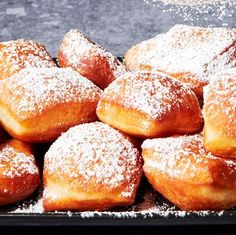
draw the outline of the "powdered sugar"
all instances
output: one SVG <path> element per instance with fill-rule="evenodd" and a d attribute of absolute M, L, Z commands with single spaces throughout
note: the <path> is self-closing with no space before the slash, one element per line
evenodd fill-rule
<path fill-rule="evenodd" d="M 196 134 L 198 135 L 176 137 L 162 138 L 150 140 L 145 140 L 142 145 L 142 149 L 147 150 L 154 150 L 159 157 L 161 157 L 162 161 L 160 161 L 160 158 L 147 158 L 144 163 L 152 168 L 155 168 L 167 174 L 171 177 L 185 177 L 185 172 L 190 172 L 192 173 L 188 176 L 196 181 L 196 177 L 202 170 L 204 167 L 207 173 L 208 165 L 209 167 L 208 161 L 212 159 L 218 160 L 221 159 L 217 157 L 204 149 L 203 138 L 201 134 Z M 236 170 L 236 161 L 224 159 L 224 164 L 235 170 Z"/>
<path fill-rule="evenodd" d="M 2 42 L 0 44 L 0 61 L 3 61 L 0 65 L 0 70 L 3 77 L 0 77 L 0 79 L 6 78 L 3 76 L 8 76 L 13 74 L 21 69 L 25 68 L 34 67 L 41 68 L 46 67 L 55 67 L 56 65 L 53 61 L 51 57 L 46 50 L 46 48 L 41 44 L 40 43 L 22 39 L 14 41 Z"/>
<path fill-rule="evenodd" d="M 194 76 L 198 77 L 198 79 L 204 82 L 208 82 L 208 76 L 224 69 L 236 66 L 235 50 L 236 51 L 235 43 L 236 39 L 236 31 L 224 28 L 204 28 L 179 25 L 177 25 L 164 35 L 159 35 L 154 39 L 151 39 L 153 45 L 152 50 L 148 50 L 145 54 L 146 49 L 145 48 L 149 46 L 149 41 L 144 42 L 141 44 L 142 52 L 138 58 L 138 63 L 141 65 L 146 65 L 150 66 L 152 70 L 157 70 L 164 71 L 170 74 L 181 73 L 190 73 Z"/>
<path fill-rule="evenodd" d="M 80 32 L 78 30 L 72 29 L 65 36 L 61 45 L 60 50 L 62 50 L 64 54 L 71 65 L 76 66 L 80 65 L 81 59 L 88 58 L 88 59 L 94 56 L 99 56 L 106 59 L 110 65 L 110 69 L 114 76 L 116 78 L 123 74 L 125 71 L 124 67 L 120 61 L 109 52 L 99 45 L 91 40 L 87 38 Z"/>
<path fill-rule="evenodd" d="M 102 218 L 105 217 L 125 219 L 133 219 L 142 217 L 144 219 L 149 219 L 154 217 L 165 218 L 180 218 L 192 216 L 206 217 L 211 216 L 217 216 L 222 217 L 225 213 L 225 211 L 214 212 L 212 211 L 204 211 L 188 212 L 179 210 L 174 206 L 165 203 L 161 203 L 156 201 L 156 193 L 149 189 L 143 196 L 144 202 L 147 202 L 149 204 L 147 209 L 147 205 L 143 206 L 143 203 L 138 204 L 138 206 L 130 208 L 125 210 L 113 211 L 95 211 L 73 212 L 54 212 L 52 216 L 57 215 L 64 215 L 70 217 L 78 217 L 82 219 L 87 218 L 91 218 L 98 217 Z M 37 202 L 32 202 L 28 205 L 23 203 L 23 205 L 20 205 L 15 209 L 9 212 L 15 214 L 28 213 L 33 213 L 42 214 L 40 213 L 48 214 L 43 211 L 42 200 L 40 197 Z"/>
<path fill-rule="evenodd" d="M 223 121 L 225 120 L 224 127 L 224 133 L 228 132 L 230 134 L 235 135 L 236 128 L 236 69 L 234 68 L 219 73 L 212 76 L 210 83 L 204 91 L 204 98 L 205 102 L 204 109 L 204 116 L 205 116 L 213 120 L 215 118 L 224 116 Z"/>
<path fill-rule="evenodd" d="M 219 0 L 160 0 L 162 1 L 166 4 L 170 4 L 185 5 L 192 5 L 190 6 L 205 4 L 212 4 L 218 1 L 221 1 Z"/>
<path fill-rule="evenodd" d="M 212 215 L 221 217 L 225 213 L 222 211 L 218 212 L 208 211 L 189 212 L 176 210 L 174 209 L 160 208 L 154 208 L 150 210 L 145 210 L 137 212 L 135 211 L 115 212 L 108 212 L 110 211 L 102 212 L 97 211 L 91 212 L 91 211 L 79 213 L 82 218 L 84 218 L 101 217 L 106 216 L 117 218 L 129 218 L 127 219 L 137 218 L 141 216 L 144 219 L 146 219 L 158 216 L 158 217 L 169 218 L 169 217 L 174 218 L 178 218 L 191 216 L 195 215 L 197 216 L 204 217 Z"/>
<path fill-rule="evenodd" d="M 33 174 L 38 174 L 38 169 L 35 163 L 34 156 L 32 155 L 26 154 L 22 152 L 17 152 L 14 148 L 7 144 L 1 146 L 0 153 L 0 165 L 1 171 L 0 169 L 1 175 L 2 177 L 11 178 L 20 177 L 25 174 L 30 174 L 35 175 Z"/>
<path fill-rule="evenodd" d="M 0 82 L 0 92 L 9 91 L 9 96 L 4 97 L 5 103 L 15 105 L 15 112 L 23 117 L 28 114 L 33 115 L 37 115 L 36 111 L 40 113 L 40 112 L 58 104 L 73 102 L 77 103 L 87 99 L 91 101 L 96 101 L 101 93 L 100 89 L 90 81 L 80 75 L 71 69 L 53 68 L 32 68 L 28 69 L 23 69 L 17 74 L 8 79 L 4 80 Z"/>
<path fill-rule="evenodd" d="M 43 206 L 42 203 L 42 198 L 40 198 L 36 201 L 34 201 L 29 204 L 24 204 L 24 203 L 11 212 L 10 213 L 38 213 L 40 214 L 44 212 Z"/>
<path fill-rule="evenodd" d="M 132 108 L 137 110 L 149 116 L 150 118 L 160 120 L 163 118 L 163 115 L 168 115 L 175 106 L 175 112 L 182 110 L 182 106 L 189 110 L 192 108 L 188 100 L 191 95 L 194 101 L 194 95 L 192 91 L 186 86 L 175 80 L 171 78 L 166 75 L 160 73 L 138 72 L 130 72 L 114 81 L 109 87 L 105 89 L 102 98 L 110 100 L 115 103 L 120 102 L 124 107 L 128 108 Z M 98 110 L 100 106 L 100 102 L 98 108 Z"/>
<path fill-rule="evenodd" d="M 135 184 L 137 177 L 139 178 L 141 171 L 141 159 L 138 151 L 129 140 L 116 130 L 103 123 L 95 122 L 96 123 L 84 124 L 71 128 L 54 142 L 45 156 L 45 171 L 48 176 L 58 174 L 59 179 L 63 180 L 63 175 L 66 175 L 71 178 L 71 183 L 77 187 L 85 185 L 89 182 L 94 182 L 99 185 L 108 186 L 111 188 L 116 188 L 123 184 L 129 182 L 125 187 L 122 196 L 127 197 L 135 190 Z M 78 176 L 81 180 L 78 181 Z"/>
<path fill-rule="evenodd" d="M 174 22 L 185 23 L 196 26 L 197 25 L 212 27 L 224 26 L 225 27 L 232 27 L 233 25 L 232 17 L 235 15 L 236 4 L 235 0 L 144 0 L 145 3 L 152 6 L 157 8 L 168 16 L 170 15 Z"/>
<path fill-rule="evenodd" d="M 178 218 L 189 217 L 194 218 L 191 216 L 204 217 L 219 216 L 229 215 L 231 211 L 221 211 L 217 212 L 209 211 L 202 211 L 190 212 L 182 211 L 177 208 L 172 204 L 165 199 L 155 190 L 146 182 L 142 182 L 144 187 L 140 188 L 137 199 L 134 205 L 127 207 L 105 211 L 95 211 L 73 212 L 68 211 L 64 212 L 57 212 L 50 213 L 44 212 L 42 204 L 42 198 L 39 196 L 35 202 L 31 200 L 27 202 L 21 203 L 16 207 L 12 208 L 9 212 L 14 214 L 29 213 L 29 214 L 34 213 L 54 216 L 57 215 L 62 215 L 70 217 L 77 217 L 81 219 L 88 218 L 94 218 L 98 217 L 103 218 L 105 217 L 127 219 L 125 218 L 131 219 L 140 218 L 144 219 L 157 218 Z"/>

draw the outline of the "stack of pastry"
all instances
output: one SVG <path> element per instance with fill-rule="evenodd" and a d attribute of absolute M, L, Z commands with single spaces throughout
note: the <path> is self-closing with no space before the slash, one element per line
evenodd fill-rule
<path fill-rule="evenodd" d="M 186 210 L 218 210 L 230 208 L 236 205 L 236 130 L 236 69 L 232 69 L 236 63 L 236 31 L 222 28 L 209 29 L 185 26 L 176 26 L 168 32 L 132 47 L 125 55 L 125 65 L 108 51 L 76 30 L 69 31 L 63 39 L 58 52 L 58 68 L 42 44 L 24 40 L 5 42 L 0 45 L 0 93 L 0 119 L 1 125 L 13 139 L 3 137 L 0 152 L 0 161 L 3 166 L 0 175 L 2 182 L 0 189 L 0 204 L 6 204 L 25 199 L 39 186 L 39 172 L 33 156 L 33 145 L 38 143 L 53 142 L 44 157 L 43 181 L 43 204 L 45 211 L 66 210 L 101 210 L 134 203 L 143 173 L 156 190 L 180 208 Z M 203 116 L 200 102 L 204 99 Z"/>
<path fill-rule="evenodd" d="M 204 127 L 204 132 L 191 135 L 185 130 L 185 135 L 173 134 L 167 137 L 163 135 L 158 138 L 145 140 L 142 145 L 142 154 L 144 161 L 144 173 L 149 181 L 157 191 L 183 210 L 218 210 L 230 208 L 236 205 L 236 108 L 236 71 L 235 67 L 236 61 L 236 30 L 223 28 L 203 28 L 177 25 L 168 32 L 134 46 L 126 53 L 125 58 L 126 65 L 129 70 L 146 70 L 154 72 L 160 71 L 171 76 L 175 79 L 188 85 L 195 93 L 199 100 L 203 100 L 204 105 L 203 109 Z M 198 119 L 193 114 L 189 117 L 194 125 Z M 167 94 L 163 98 L 173 105 L 177 100 L 170 102 Z M 170 126 L 174 127 L 175 121 Z M 182 118 L 183 123 L 187 119 Z M 188 100 L 185 105 L 190 104 Z M 103 95 L 106 95 L 106 90 Z"/>

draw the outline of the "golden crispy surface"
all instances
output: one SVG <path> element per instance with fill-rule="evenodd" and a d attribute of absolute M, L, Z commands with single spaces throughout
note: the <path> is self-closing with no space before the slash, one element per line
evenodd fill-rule
<path fill-rule="evenodd" d="M 235 51 L 236 31 L 224 28 L 204 28 L 181 25 L 176 25 L 165 34 L 157 35 L 156 37 L 140 43 L 128 50 L 125 56 L 125 62 L 127 69 L 131 71 L 136 70 L 141 70 L 158 71 L 163 72 L 183 82 L 188 84 L 195 93 L 201 99 L 203 95 L 203 87 L 209 83 L 208 77 L 210 75 L 228 68 L 235 67 L 236 63 Z"/>
<path fill-rule="evenodd" d="M 28 40 L 20 39 L 21 40 L 2 42 L 0 44 L 0 80 L 7 78 L 18 72 L 23 68 L 36 67 L 40 68 L 45 67 L 56 67 L 55 63 L 54 63 L 52 58 L 49 54 L 44 46 L 40 43 Z"/>
<path fill-rule="evenodd" d="M 164 138 L 143 141 L 142 150 L 142 155 L 144 159 L 144 172 L 149 181 L 157 191 L 158 191 L 165 197 L 183 210 L 221 210 L 236 206 L 236 161 L 233 159 L 226 159 L 219 157 L 217 157 L 204 149 L 203 142 L 203 138 L 201 134 L 190 136 L 184 136 Z"/>
<path fill-rule="evenodd" d="M 118 59 L 99 45 L 86 37 L 82 33 L 77 30 L 70 30 L 65 36 L 62 41 L 58 54 L 58 59 L 61 67 L 70 67 L 72 68 L 93 82 L 98 86 L 103 89 L 106 87 L 114 80 L 125 72 L 125 68 Z"/>
<path fill-rule="evenodd" d="M 129 72 L 112 83 L 109 87 L 105 89 L 98 104 L 97 110 L 97 114 L 100 120 L 111 125 L 120 130 L 132 135 L 143 138 L 148 137 L 156 137 L 170 135 L 177 133 L 192 133 L 198 131 L 202 128 L 202 120 L 201 111 L 199 107 L 198 101 L 194 93 L 189 88 L 178 81 L 164 74 L 148 72 Z"/>
<path fill-rule="evenodd" d="M 13 137 L 29 142 L 43 142 L 53 140 L 70 127 L 81 123 L 93 121 L 97 119 L 95 111 L 101 91 L 97 86 L 71 69 L 51 68 L 32 68 L 22 70 L 17 74 L 8 79 L 4 80 L 0 83 L 0 93 L 2 94 L 0 98 L 0 119 L 2 124 L 5 128 Z"/>
<path fill-rule="evenodd" d="M 0 145 L 0 205 L 10 204 L 25 199 L 32 194 L 39 184 L 39 171 L 36 165 L 32 150 L 29 145 L 17 140 L 12 139 L 7 141 Z"/>
<path fill-rule="evenodd" d="M 204 134 L 204 144 L 207 149 L 217 155 L 232 158 L 236 158 L 236 69 L 231 69 L 224 71 L 217 74 L 212 77 L 212 80 L 205 90 L 204 95 L 205 104 L 204 105 L 204 117 L 205 121 Z"/>
<path fill-rule="evenodd" d="M 43 206 L 46 211 L 59 210 L 102 210 L 116 206 L 129 205 L 134 202 L 142 173 L 142 160 L 139 151 L 130 138 L 109 126 L 100 122 L 86 124 L 81 124 L 70 129 L 55 141 L 45 156 L 44 171 L 43 175 L 44 181 Z"/>

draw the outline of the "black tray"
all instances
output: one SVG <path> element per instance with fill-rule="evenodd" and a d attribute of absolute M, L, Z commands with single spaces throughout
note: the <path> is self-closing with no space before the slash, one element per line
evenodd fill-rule
<path fill-rule="evenodd" d="M 143 180 L 142 185 L 137 196 L 136 202 L 131 206 L 113 209 L 113 210 L 102 212 L 94 212 L 90 211 L 86 212 L 43 212 L 40 202 L 41 194 L 42 189 L 37 191 L 31 198 L 15 205 L 2 207 L 0 209 L 0 226 L 46 226 L 44 227 L 51 226 L 157 226 L 196 225 L 236 225 L 236 207 L 230 210 L 215 212 L 210 211 L 192 212 L 185 212 L 180 210 L 154 190 L 150 184 L 145 180 Z M 37 161 L 41 170 L 43 167 L 43 157 L 50 145 L 51 144 L 37 145 L 35 149 Z M 123 58 L 118 57 L 122 62 Z"/>
<path fill-rule="evenodd" d="M 95 212 L 91 211 L 83 212 L 42 212 L 38 204 L 38 200 L 40 197 L 40 193 L 32 196 L 32 198 L 13 206 L 7 206 L 0 209 L 0 226 L 116 226 L 120 225 L 125 226 L 162 226 L 166 225 L 170 226 L 183 225 L 236 225 L 236 210 L 234 209 L 217 212 L 206 211 L 196 212 L 186 212 L 182 211 L 169 202 L 153 189 L 146 180 L 144 180 L 138 194 L 137 199 L 134 205 L 103 212 Z"/>

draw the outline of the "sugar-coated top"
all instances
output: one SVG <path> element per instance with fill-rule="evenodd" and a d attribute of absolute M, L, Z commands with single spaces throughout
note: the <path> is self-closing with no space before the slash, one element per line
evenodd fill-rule
<path fill-rule="evenodd" d="M 43 68 L 44 67 L 54 67 L 56 66 L 48 52 L 47 52 L 45 47 L 40 43 L 28 40 L 22 39 L 18 39 L 20 40 L 13 41 L 1 42 L 0 45 L 0 61 L 2 62 L 0 65 L 0 69 L 3 74 L 7 74 L 8 73 L 13 74 L 19 70 L 19 69 L 33 67 Z"/>
<path fill-rule="evenodd" d="M 115 57 L 109 52 L 101 46 L 100 45 L 84 36 L 81 32 L 75 29 L 71 29 L 65 36 L 63 39 L 63 43 L 61 44 L 61 48 L 60 48 L 63 52 L 70 64 L 76 66 L 80 64 L 81 59 L 86 58 L 90 58 L 100 56 L 106 59 L 115 78 L 116 78 L 123 74 L 125 71 L 124 67 L 121 62 L 118 61 L 116 57 Z"/>
<path fill-rule="evenodd" d="M 37 112 L 41 112 L 54 105 L 66 103 L 76 103 L 84 101 L 85 99 L 91 101 L 97 101 L 101 93 L 101 89 L 99 88 L 90 81 L 69 68 L 68 69 L 56 68 L 34 68 L 24 69 L 11 77 L 0 82 L 0 94 L 7 94 L 2 99 L 6 103 L 14 107 L 16 113 L 23 116 L 29 113 L 32 115 Z"/>
<path fill-rule="evenodd" d="M 107 99 L 115 103 L 119 103 L 127 108 L 135 109 L 147 115 L 152 119 L 160 120 L 166 115 L 170 114 L 172 112 L 176 113 L 183 109 L 190 110 L 194 107 L 196 108 L 198 105 L 197 99 L 195 95 L 189 87 L 174 79 L 166 75 L 161 73 L 143 72 L 129 72 L 119 78 L 110 84 L 104 91 L 101 101 L 104 99 Z M 98 108 L 98 110 L 100 106 L 100 102 Z"/>
<path fill-rule="evenodd" d="M 149 46 L 149 41 L 146 41 L 140 44 L 142 48 L 142 53 L 140 53 L 138 61 L 140 64 L 149 65 L 152 69 L 164 71 L 170 74 L 179 73 L 186 73 L 190 72 L 201 80 L 208 81 L 208 76 L 224 69 L 236 66 L 236 59 L 235 54 L 236 48 L 235 44 L 236 38 L 236 30 L 224 28 L 205 28 L 182 25 L 176 25 L 165 34 L 158 35 L 150 41 L 152 44 L 152 49 L 146 52 L 145 48 Z"/>
<path fill-rule="evenodd" d="M 106 124 L 99 122 L 93 122 L 95 123 L 83 124 L 71 128 L 54 142 L 45 156 L 44 172 L 48 175 L 55 175 L 65 181 L 69 176 L 69 180 L 72 185 L 72 187 L 87 190 L 92 187 L 95 191 L 98 189 L 94 189 L 94 185 L 105 187 L 112 189 L 118 188 L 125 184 L 122 194 L 123 197 L 130 197 L 135 189 L 135 184 L 140 177 L 142 164 L 139 152 L 130 141 L 128 137 L 126 137 L 118 131 Z"/>
<path fill-rule="evenodd" d="M 211 77 L 211 81 L 209 85 L 204 89 L 204 116 L 211 120 L 215 120 L 214 126 L 220 120 L 223 124 L 224 133 L 220 133 L 224 135 L 224 134 L 236 136 L 236 69 L 232 68 L 221 72 L 216 74 Z"/>
<path fill-rule="evenodd" d="M 232 159 L 226 159 L 217 157 L 211 153 L 206 151 L 203 144 L 203 138 L 202 134 L 195 134 L 197 135 L 162 138 L 145 140 L 142 145 L 142 150 L 150 150 L 155 152 L 151 158 L 147 157 L 147 159 L 144 158 L 146 164 L 152 168 L 155 168 L 166 174 L 167 174 L 171 177 L 185 178 L 186 176 L 190 179 L 195 179 L 195 182 L 198 183 L 202 180 L 204 180 L 203 173 L 204 171 L 204 175 L 210 174 L 210 167 L 215 168 L 211 167 L 218 162 L 220 166 L 225 165 L 228 169 L 228 177 L 230 174 L 235 175 L 236 169 L 236 160 Z M 209 161 L 214 161 L 214 163 L 209 163 Z M 236 181 L 234 178 L 234 183 L 236 186 Z M 221 170 L 226 168 L 219 169 L 216 170 Z"/>
<path fill-rule="evenodd" d="M 7 143 L 0 146 L 0 169 L 1 167 L 0 173 L 0 177 L 3 178 L 10 178 L 21 177 L 26 174 L 30 174 L 32 175 L 39 174 L 39 172 L 37 166 L 36 167 L 34 156 L 20 151 L 16 151 L 12 146 Z"/>

